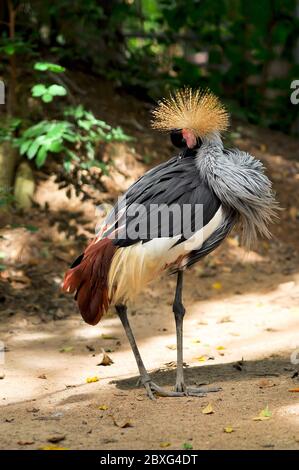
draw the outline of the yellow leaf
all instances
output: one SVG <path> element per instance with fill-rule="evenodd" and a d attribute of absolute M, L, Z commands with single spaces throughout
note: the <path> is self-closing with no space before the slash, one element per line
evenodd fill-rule
<path fill-rule="evenodd" d="M 99 381 L 99 377 L 97 376 L 93 376 L 95 377 L 90 377 L 86 378 L 86 383 L 91 383 Z"/>
<path fill-rule="evenodd" d="M 170 446 L 172 444 L 169 442 L 161 442 L 160 445 L 161 448 L 165 448 Z"/>
<path fill-rule="evenodd" d="M 169 345 L 165 346 L 169 349 L 174 350 L 176 350 L 176 345 L 174 344 Z"/>
<path fill-rule="evenodd" d="M 224 432 L 226 433 L 230 433 L 234 432 L 234 429 L 230 426 L 228 426 L 224 428 Z"/>
<path fill-rule="evenodd" d="M 201 342 L 199 339 L 194 339 L 193 338 L 192 343 L 197 344 Z"/>
<path fill-rule="evenodd" d="M 101 405 L 97 408 L 100 410 L 107 410 L 110 408 L 106 405 Z"/>
<path fill-rule="evenodd" d="M 64 352 L 71 352 L 73 350 L 73 346 L 68 346 L 61 348 L 59 351 L 63 353 Z"/>
<path fill-rule="evenodd" d="M 223 346 L 219 346 L 215 348 L 218 350 L 223 350 L 227 349 Z"/>
<path fill-rule="evenodd" d="M 205 414 L 213 414 L 214 412 L 213 408 L 211 403 L 209 403 L 206 407 L 202 409 L 202 413 Z"/>
<path fill-rule="evenodd" d="M 216 282 L 212 284 L 213 289 L 217 290 L 221 290 L 222 288 L 222 284 L 220 282 Z"/>
<path fill-rule="evenodd" d="M 55 450 L 59 451 L 64 450 L 69 450 L 68 448 L 56 446 L 57 445 L 48 445 L 50 446 L 45 446 L 40 448 L 40 450 Z"/>

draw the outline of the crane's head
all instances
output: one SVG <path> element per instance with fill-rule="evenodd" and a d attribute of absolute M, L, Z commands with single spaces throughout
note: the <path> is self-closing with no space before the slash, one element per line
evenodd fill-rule
<path fill-rule="evenodd" d="M 193 90 L 189 87 L 175 92 L 170 98 L 161 100 L 153 112 L 152 126 L 157 129 L 170 132 L 171 140 L 174 145 L 179 148 L 184 148 L 195 149 L 199 148 L 203 139 L 207 140 L 216 133 L 218 134 L 227 129 L 229 120 L 228 114 L 225 108 L 214 94 L 208 90 Z"/>

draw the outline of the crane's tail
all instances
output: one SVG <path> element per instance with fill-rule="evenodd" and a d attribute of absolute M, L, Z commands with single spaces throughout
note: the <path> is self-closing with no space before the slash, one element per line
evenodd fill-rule
<path fill-rule="evenodd" d="M 94 325 L 99 322 L 103 314 L 107 311 L 110 301 L 108 293 L 108 276 L 111 262 L 117 248 L 113 244 L 111 239 L 105 238 L 98 241 L 95 239 L 86 249 L 74 262 L 69 270 L 66 272 L 63 285 L 63 290 L 74 293 L 83 319 L 89 324 Z"/>

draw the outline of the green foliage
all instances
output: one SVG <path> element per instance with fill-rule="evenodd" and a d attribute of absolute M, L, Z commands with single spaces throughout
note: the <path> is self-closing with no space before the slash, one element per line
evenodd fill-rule
<path fill-rule="evenodd" d="M 13 141 L 16 131 L 20 126 L 22 121 L 18 118 L 10 118 L 0 122 L 0 143 L 6 141 Z"/>
<path fill-rule="evenodd" d="M 64 96 L 68 93 L 67 92 L 66 88 L 60 85 L 54 84 L 53 84 L 49 86 L 48 87 L 43 84 L 37 84 L 33 86 L 32 91 L 32 96 L 35 97 L 41 98 L 44 103 L 48 103 L 52 101 L 55 96 Z"/>
<path fill-rule="evenodd" d="M 68 174 L 77 164 L 83 169 L 89 169 L 94 166 L 101 168 L 103 172 L 107 172 L 107 165 L 100 161 L 97 157 L 97 145 L 102 142 L 121 141 L 128 141 L 132 139 L 125 134 L 120 127 L 113 128 L 105 122 L 96 118 L 92 112 L 87 110 L 81 105 L 76 107 L 69 107 L 64 110 L 61 119 L 44 120 L 30 126 L 22 132 L 20 137 L 14 139 L 15 145 L 19 148 L 20 154 L 25 156 L 30 160 L 34 160 L 38 168 L 43 166 L 50 154 L 61 154 L 63 157 L 63 165 L 64 169 Z M 60 97 L 68 95 L 65 87 L 56 84 L 46 85 L 43 83 L 38 83 L 32 87 L 31 91 L 33 98 L 40 98 L 46 105 L 52 102 L 54 97 Z M 43 62 L 38 62 L 34 64 L 34 69 L 44 73 L 48 71 L 55 73 L 65 72 L 65 68 L 53 63 Z"/>
<path fill-rule="evenodd" d="M 62 65 L 46 62 L 38 62 L 34 64 L 34 69 L 42 72 L 49 71 L 55 73 L 61 73 L 66 71 L 65 67 L 61 66 Z"/>
<path fill-rule="evenodd" d="M 30 127 L 23 132 L 20 138 L 16 139 L 16 143 L 20 150 L 21 155 L 26 155 L 29 160 L 35 159 L 35 162 L 38 167 L 42 167 L 51 153 L 62 154 L 64 159 L 63 164 L 66 171 L 70 173 L 72 166 L 78 162 L 81 168 L 88 169 L 96 165 L 106 172 L 106 165 L 96 158 L 96 147 L 99 142 L 122 141 L 132 140 L 125 134 L 120 127 L 113 128 L 103 121 L 96 119 L 92 112 L 86 111 L 81 105 L 76 108 L 69 108 L 64 112 L 66 120 L 62 120 L 42 121 Z M 81 157 L 79 159 L 78 152 Z"/>
<path fill-rule="evenodd" d="M 35 75 L 44 74 L 48 77 L 52 74 L 65 72 L 65 68 L 55 63 L 70 64 L 99 74 L 143 98 L 157 99 L 171 88 L 185 85 L 209 87 L 233 104 L 239 115 L 254 122 L 288 131 L 298 112 L 296 106 L 290 105 L 290 82 L 298 77 L 298 65 L 293 62 L 299 31 L 299 20 L 295 16 L 297 0 L 262 0 L 256 1 L 232 0 L 207 1 L 195 0 L 116 0 L 105 1 L 91 0 L 74 0 L 70 8 L 69 0 L 45 0 L 41 2 L 30 0 L 17 2 L 23 15 L 26 10 L 26 22 L 17 21 L 16 36 L 9 39 L 9 28 L 4 25 L 0 43 L 0 54 L 6 64 L 13 55 L 40 59 L 34 66 Z M 34 97 L 40 98 L 43 103 L 50 103 L 65 92 L 55 86 L 36 79 L 32 92 Z M 42 61 L 37 53 L 45 52 L 54 62 Z M 197 63 L 198 53 L 205 53 L 207 58 Z M 7 18 L 3 18 L 2 24 L 7 26 Z"/>

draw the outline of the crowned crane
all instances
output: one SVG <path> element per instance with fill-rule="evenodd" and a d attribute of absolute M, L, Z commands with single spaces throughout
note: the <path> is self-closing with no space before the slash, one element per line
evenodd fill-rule
<path fill-rule="evenodd" d="M 265 174 L 262 163 L 249 154 L 238 149 L 230 150 L 225 149 L 220 134 L 227 129 L 229 117 L 225 108 L 214 94 L 208 90 L 194 90 L 186 88 L 177 91 L 167 99 L 161 100 L 153 112 L 152 127 L 169 132 L 172 143 L 180 150 L 174 157 L 148 171 L 130 187 L 108 215 L 95 237 L 66 273 L 63 287 L 66 291 L 74 293 L 83 319 L 91 325 L 96 325 L 110 306 L 114 305 L 126 333 L 136 360 L 141 380 L 150 398 L 155 398 L 155 394 L 163 396 L 201 396 L 210 391 L 218 391 L 217 387 L 187 388 L 184 381 L 183 360 L 183 321 L 185 310 L 182 300 L 183 274 L 185 270 L 217 248 L 236 225 L 240 231 L 240 241 L 249 248 L 259 235 L 270 237 L 268 226 L 275 215 L 276 204 L 269 180 Z M 127 305 L 153 279 L 160 277 L 163 273 L 175 273 L 177 277 L 173 306 L 176 327 L 177 349 L 177 362 L 176 383 L 173 391 L 166 390 L 153 382 L 144 365 L 127 316 Z"/>

